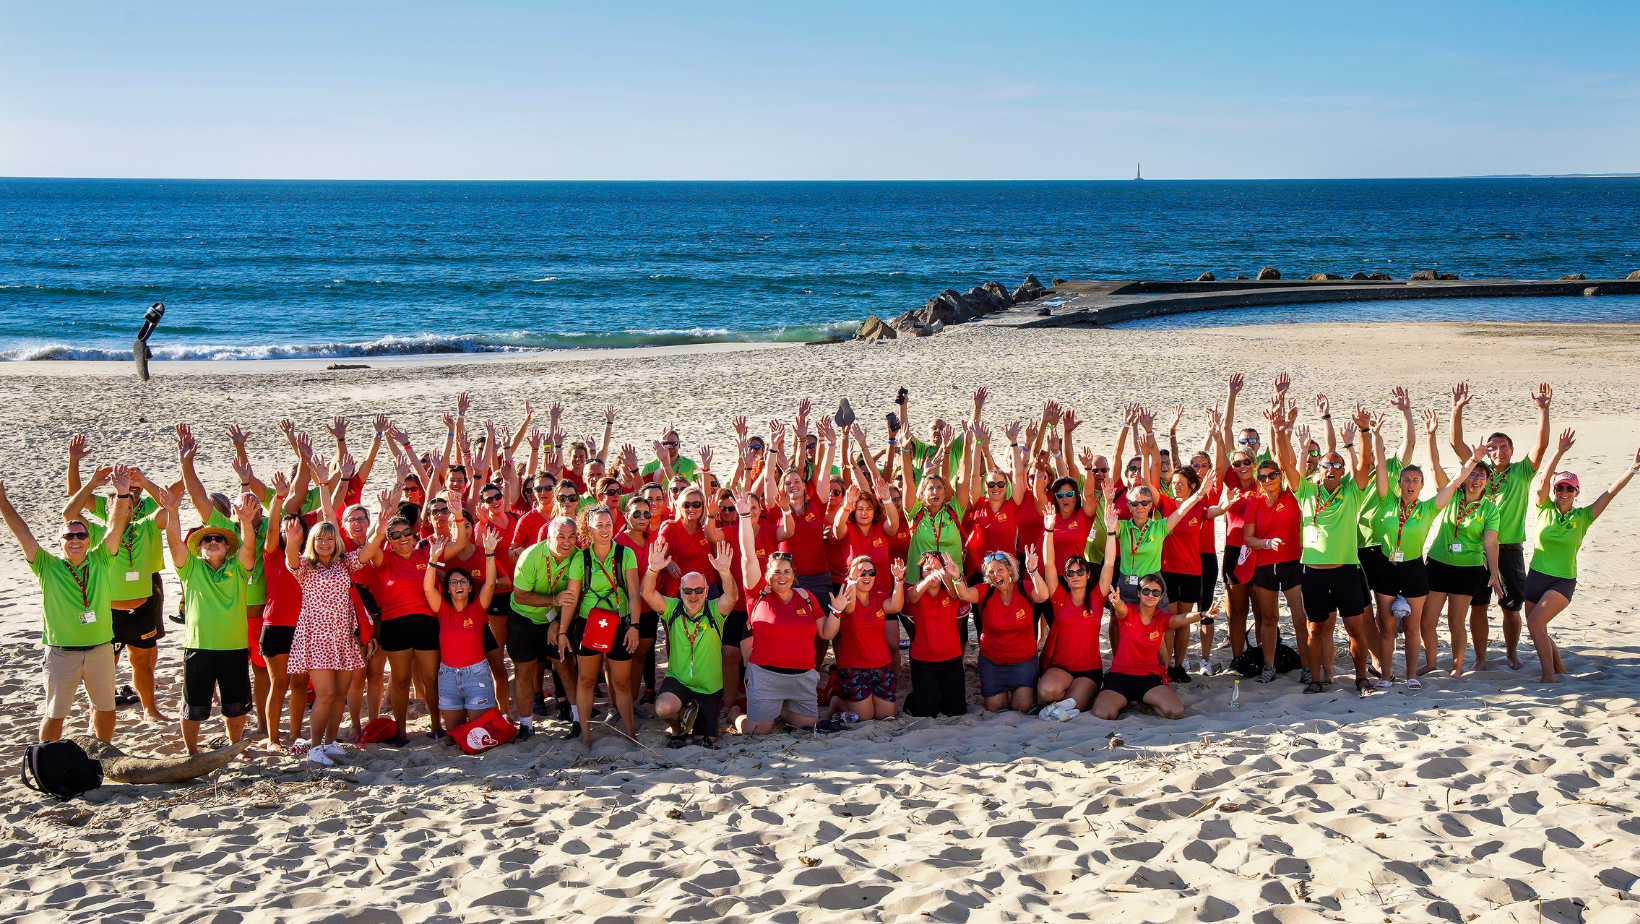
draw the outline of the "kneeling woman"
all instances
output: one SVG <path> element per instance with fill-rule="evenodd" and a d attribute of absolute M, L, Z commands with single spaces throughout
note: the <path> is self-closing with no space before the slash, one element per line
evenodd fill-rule
<path fill-rule="evenodd" d="M 1105 599 L 1111 588 L 1107 585 L 1090 588 L 1091 565 L 1081 554 L 1071 554 L 1063 565 L 1063 586 L 1057 575 L 1056 544 L 1051 532 L 1044 535 L 1043 552 L 1046 560 L 1043 568 L 1053 612 L 1040 659 L 1042 670 L 1037 689 L 1039 701 L 1057 705 L 1063 710 L 1087 711 L 1098 692 L 1103 678 L 1103 662 L 1100 644 Z"/>
<path fill-rule="evenodd" d="M 1140 577 L 1138 585 L 1139 604 L 1130 607 L 1116 591 L 1109 594 L 1113 609 L 1113 620 L 1119 624 L 1118 643 L 1093 710 L 1098 718 L 1112 720 L 1130 703 L 1145 703 L 1166 719 L 1178 719 L 1184 716 L 1184 706 L 1169 684 L 1157 654 L 1165 633 L 1213 618 L 1220 608 L 1217 602 L 1208 613 L 1169 614 L 1159 608 L 1164 592 L 1164 580 L 1158 572 Z M 1116 550 L 1108 547 L 1101 585 L 1108 585 Z"/>
<path fill-rule="evenodd" d="M 836 662 L 842 697 L 847 710 L 856 714 L 861 721 L 877 718 L 893 718 L 896 714 L 896 674 L 885 632 L 887 620 L 901 611 L 904 600 L 905 563 L 896 559 L 890 567 L 892 582 L 887 588 L 878 583 L 878 564 L 864 554 L 851 561 L 849 578 L 852 594 L 843 593 L 848 602 L 835 604 L 841 613 Z"/>
<path fill-rule="evenodd" d="M 441 589 L 439 569 L 434 567 L 452 544 L 433 539 L 423 586 L 430 612 L 439 622 L 440 665 L 437 677 L 437 696 L 443 727 L 452 730 L 478 717 L 496 705 L 496 687 L 485 653 L 484 636 L 496 581 L 496 550 L 500 537 L 496 531 L 486 527 L 482 539 L 484 554 L 484 582 L 475 595 L 473 576 L 466 568 L 451 566 Z"/>

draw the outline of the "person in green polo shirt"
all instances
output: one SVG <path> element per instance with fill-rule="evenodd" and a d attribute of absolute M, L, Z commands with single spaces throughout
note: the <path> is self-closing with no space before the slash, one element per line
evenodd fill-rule
<path fill-rule="evenodd" d="M 1574 506 L 1581 487 L 1576 473 L 1558 470 L 1563 455 L 1575 443 L 1575 432 L 1569 428 L 1561 434 L 1555 455 L 1537 475 L 1534 485 L 1536 532 L 1530 570 L 1527 574 L 1523 594 L 1527 607 L 1527 626 L 1541 665 L 1541 682 L 1559 682 L 1558 675 L 1568 673 L 1557 646 L 1548 633 L 1549 622 L 1569 605 L 1577 586 L 1577 556 L 1591 526 L 1634 475 L 1640 474 L 1640 449 L 1635 454 L 1633 464 L 1588 507 Z"/>
<path fill-rule="evenodd" d="M 44 551 L 7 497 L 4 484 L 0 481 L 0 514 L 15 537 L 40 585 L 43 599 L 45 698 L 39 730 L 40 741 L 58 740 L 79 688 L 83 684 L 93 707 L 93 734 L 105 741 L 111 740 L 115 722 L 115 666 L 108 572 L 130 510 L 130 476 L 128 467 L 118 464 L 107 474 L 118 491 L 106 534 L 101 544 L 91 545 L 89 527 L 82 519 L 65 522 L 59 538 L 62 556 Z"/>
<path fill-rule="evenodd" d="M 723 688 L 722 634 L 726 613 L 734 611 L 739 591 L 730 571 L 734 558 L 732 549 L 727 542 L 719 542 L 708 560 L 716 573 L 722 593 L 716 600 L 708 600 L 708 577 L 694 570 L 681 577 L 678 598 L 665 597 L 657 589 L 658 576 L 672 563 L 665 541 L 658 541 L 651 545 L 641 591 L 644 600 L 658 615 L 665 628 L 668 645 L 667 671 L 656 699 L 656 716 L 668 722 L 672 732 L 670 746 L 679 747 L 698 742 L 710 748 L 718 736 L 718 719 Z"/>
<path fill-rule="evenodd" d="M 574 518 L 556 515 L 545 527 L 549 538 L 528 546 L 520 553 L 515 565 L 506 636 L 507 653 L 514 663 L 514 694 L 509 702 L 513 720 L 519 724 L 522 738 L 533 734 L 532 707 L 542 688 L 539 667 L 550 661 L 556 673 L 558 691 L 568 699 L 576 684 L 576 660 L 570 649 L 563 609 L 576 599 L 569 593 L 569 571 L 578 557 L 576 547 L 578 529 Z M 569 737 L 579 737 L 580 716 L 575 705 L 561 706 L 559 717 L 573 722 Z"/>
<path fill-rule="evenodd" d="M 184 539 L 179 523 L 180 497 L 166 497 L 168 514 L 166 538 L 183 592 L 186 620 L 184 632 L 184 701 L 186 709 L 182 724 L 184 744 L 191 755 L 199 752 L 199 726 L 210 714 L 214 697 L 218 695 L 230 745 L 240 739 L 252 702 L 246 609 L 250 577 L 258 557 L 255 526 L 262 509 L 253 492 L 245 491 L 234 511 L 239 531 L 216 525 L 206 525 Z"/>
<path fill-rule="evenodd" d="M 1363 693 L 1372 687 L 1366 671 L 1369 654 L 1362 624 L 1366 603 L 1359 563 L 1359 519 L 1373 471 L 1360 463 L 1354 473 L 1347 472 L 1344 456 L 1336 451 L 1323 454 L 1313 479 L 1304 477 L 1289 436 L 1296 413 L 1283 408 L 1265 414 L 1274 423 L 1277 460 L 1300 506 L 1302 589 L 1306 619 L 1310 623 L 1308 664 L 1312 674 L 1304 693 L 1322 693 L 1330 682 L 1331 662 L 1326 656 L 1337 614 L 1341 615 L 1350 639 L 1358 692 Z M 1362 463 L 1370 458 L 1366 441 L 1376 422 L 1359 406 L 1356 413 L 1361 444 L 1356 457 Z"/>
<path fill-rule="evenodd" d="M 1541 470 L 1551 437 L 1549 414 L 1553 391 L 1547 383 L 1539 383 L 1529 396 L 1537 412 L 1537 436 L 1529 458 L 1515 460 L 1513 439 L 1501 432 L 1492 433 L 1484 443 L 1485 459 L 1490 468 L 1486 496 L 1499 507 L 1497 563 L 1502 589 L 1497 601 L 1503 614 L 1502 621 L 1506 660 L 1512 669 L 1522 668 L 1517 647 L 1521 636 L 1524 582 L 1526 578 L 1524 547 L 1529 493 L 1533 476 Z M 1470 601 L 1470 634 L 1474 644 L 1477 670 L 1486 670 L 1489 625 L 1487 612 L 1494 594 L 1489 586 L 1479 591 Z M 1471 397 L 1466 382 L 1453 387 L 1450 441 L 1461 462 L 1474 450 L 1464 444 L 1461 416 Z"/>

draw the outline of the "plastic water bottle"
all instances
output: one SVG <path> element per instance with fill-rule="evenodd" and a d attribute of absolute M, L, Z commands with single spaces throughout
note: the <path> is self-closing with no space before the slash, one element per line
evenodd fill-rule
<path fill-rule="evenodd" d="M 1230 703 L 1232 707 L 1238 709 L 1240 708 L 1239 697 L 1240 678 L 1238 677 L 1234 682 L 1230 699 Z"/>

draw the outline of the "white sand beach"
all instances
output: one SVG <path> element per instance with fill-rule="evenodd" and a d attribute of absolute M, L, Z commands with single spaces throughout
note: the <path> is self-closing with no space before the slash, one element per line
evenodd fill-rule
<path fill-rule="evenodd" d="M 325 770 L 255 748 L 228 770 L 189 786 L 107 786 L 66 805 L 24 789 L 15 773 L 40 700 L 39 593 L 14 541 L 0 538 L 0 758 L 12 769 L 0 785 L 0 920 L 142 922 L 723 921 L 931 921 L 1584 922 L 1640 922 L 1640 593 L 1634 580 L 1640 489 L 1614 501 L 1583 548 L 1577 597 L 1552 626 L 1572 675 L 1559 685 L 1540 685 L 1529 641 L 1520 672 L 1503 667 L 1501 629 L 1493 610 L 1491 669 L 1359 699 L 1346 683 L 1309 697 L 1292 677 L 1266 686 L 1221 676 L 1178 688 L 1188 713 L 1176 723 L 1130 711 L 1113 723 L 1083 715 L 1064 725 L 1015 714 L 875 722 L 835 735 L 726 736 L 717 749 L 667 750 L 661 723 L 643 723 L 638 747 L 601 728 L 591 751 L 545 734 L 471 758 L 420 737 L 405 751 L 370 745 Z M 1238 422 L 1253 423 L 1275 373 L 1290 372 L 1302 408 L 1315 392 L 1381 409 L 1395 384 L 1445 417 L 1450 384 L 1467 379 L 1476 396 L 1465 417 L 1472 436 L 1500 429 L 1529 446 L 1534 418 L 1526 390 L 1540 380 L 1554 384 L 1553 425 L 1579 431 L 1566 466 L 1581 474 L 1588 503 L 1628 465 L 1640 440 L 1640 330 L 1628 325 L 1314 324 L 1181 331 L 1013 330 L 967 324 L 930 338 L 894 342 L 367 360 L 370 370 L 324 371 L 322 362 L 155 363 L 153 382 L 136 383 L 129 364 L 0 363 L 0 384 L 13 424 L 0 430 L 0 478 L 38 535 L 60 516 L 67 438 L 85 432 L 97 463 L 132 462 L 167 481 L 176 470 L 171 425 L 193 423 L 207 485 L 230 481 L 226 423 L 246 425 L 258 469 L 285 462 L 275 423 L 286 415 L 314 433 L 335 412 L 358 422 L 384 411 L 424 442 L 460 390 L 472 392 L 475 413 L 516 425 L 519 403 L 564 401 L 571 436 L 592 430 L 606 402 L 620 408 L 614 439 L 647 448 L 661 424 L 676 423 L 686 446 L 730 446 L 732 416 L 788 417 L 802 396 L 824 413 L 846 395 L 879 442 L 895 388 L 908 385 L 919 432 L 933 415 L 964 416 L 974 387 L 989 387 L 988 422 L 1033 415 L 1048 398 L 1067 403 L 1088 421 L 1077 440 L 1108 454 L 1124 402 L 1187 406 L 1180 444 L 1200 444 L 1203 408 L 1221 400 L 1230 372 L 1248 376 Z M 139 755 L 179 752 L 178 729 L 140 725 L 138 706 L 122 709 L 114 744 Z M 160 657 L 160 702 L 174 716 L 181 689 L 180 634 L 173 625 Z M 89 708 L 82 698 L 68 728 L 83 734 Z M 1338 673 L 1353 674 L 1340 631 Z"/>

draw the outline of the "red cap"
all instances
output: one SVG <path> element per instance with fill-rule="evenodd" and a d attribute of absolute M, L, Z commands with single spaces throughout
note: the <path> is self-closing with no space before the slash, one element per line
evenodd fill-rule
<path fill-rule="evenodd" d="M 1553 486 L 1558 486 L 1562 484 L 1568 484 L 1574 488 L 1580 490 L 1580 483 L 1577 475 L 1568 471 L 1563 471 L 1556 474 L 1553 481 Z"/>

